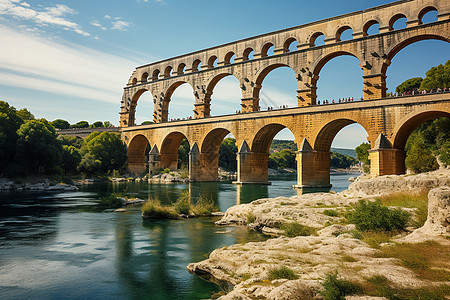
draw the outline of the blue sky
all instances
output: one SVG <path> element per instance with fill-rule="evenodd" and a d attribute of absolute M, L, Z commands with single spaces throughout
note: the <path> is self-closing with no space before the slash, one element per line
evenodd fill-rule
<path fill-rule="evenodd" d="M 319 0 L 315 1 L 293 0 L 270 1 L 266 0 L 194 1 L 170 0 L 68 1 L 0 0 L 0 98 L 19 109 L 25 107 L 37 116 L 53 120 L 59 118 L 65 119 L 72 123 L 82 120 L 91 122 L 108 120 L 118 125 L 120 105 L 122 90 L 135 67 L 163 59 L 256 35 L 306 23 L 391 2 L 386 0 Z M 398 84 L 407 79 L 418 76 L 423 77 L 428 69 L 449 59 L 450 45 L 440 41 L 427 41 L 414 44 L 404 49 L 394 58 L 387 74 L 388 91 L 393 91 Z M 322 70 L 318 84 L 318 99 L 327 99 L 362 96 L 362 72 L 356 59 L 344 56 L 332 60 Z M 286 104 L 293 107 L 296 102 L 296 84 L 293 71 L 285 67 L 274 71 L 264 80 L 260 103 L 264 107 Z M 240 94 L 237 80 L 228 76 L 219 83 L 212 97 L 212 115 L 232 113 L 239 108 Z M 170 105 L 170 118 L 180 118 L 192 115 L 193 103 L 192 91 L 186 83 L 176 90 Z M 351 125 L 342 130 L 335 139 L 334 147 L 351 148 L 366 140 L 366 133 L 356 125 Z M 137 123 L 151 119 L 152 111 L 151 96 L 144 94 L 140 100 L 137 109 Z M 276 138 L 290 138 L 288 131 L 279 134 Z M 429 19 L 434 17 L 430 12 Z"/>

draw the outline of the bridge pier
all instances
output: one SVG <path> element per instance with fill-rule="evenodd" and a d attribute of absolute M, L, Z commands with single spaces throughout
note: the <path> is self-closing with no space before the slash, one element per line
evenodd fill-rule
<path fill-rule="evenodd" d="M 297 159 L 297 185 L 294 185 L 295 188 L 331 188 L 330 179 L 330 151 L 320 151 L 314 150 L 306 139 L 304 138 L 300 147 L 300 150 L 296 152 L 297 154 L 296 161 Z"/>
<path fill-rule="evenodd" d="M 373 149 L 369 152 L 370 166 L 370 173 L 371 177 L 374 177 L 386 175 L 399 175 L 405 173 L 405 151 L 397 149 L 392 149 L 389 142 L 385 136 L 381 132 L 376 141 Z"/>
<path fill-rule="evenodd" d="M 166 169 L 167 168 L 173 171 L 178 169 L 178 152 L 174 153 L 170 153 L 160 154 L 160 168 Z"/>
<path fill-rule="evenodd" d="M 218 181 L 218 171 L 219 153 L 210 152 L 202 153 L 199 150 L 197 143 L 194 144 L 189 153 L 189 180 L 192 182 L 203 182 Z"/>
<path fill-rule="evenodd" d="M 269 185 L 270 183 L 268 180 L 268 163 L 269 153 L 255 153 L 250 151 L 248 144 L 244 141 L 237 155 L 237 181 L 233 182 L 235 184 L 265 184 Z"/>
<path fill-rule="evenodd" d="M 161 157 L 157 148 L 156 145 L 151 149 L 151 150 L 149 153 L 149 174 L 153 174 L 153 172 L 161 168 L 160 164 L 161 162 Z"/>

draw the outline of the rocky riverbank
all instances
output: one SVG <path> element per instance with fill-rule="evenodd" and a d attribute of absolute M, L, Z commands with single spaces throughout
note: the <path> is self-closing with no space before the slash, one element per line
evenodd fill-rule
<path fill-rule="evenodd" d="M 24 182 L 20 182 L 4 178 L 0 178 L 0 191 L 75 191 L 79 189 L 74 185 L 67 184 L 63 183 L 59 183 L 52 181 L 48 179 L 33 179 L 25 180 Z"/>
<path fill-rule="evenodd" d="M 219 299 L 321 299 L 320 293 L 325 279 L 330 274 L 337 274 L 337 278 L 363 286 L 365 292 L 376 286 L 392 292 L 401 291 L 405 293 L 423 290 L 432 290 L 442 286 L 450 287 L 450 265 L 447 260 L 450 243 L 450 171 L 445 169 L 425 174 L 405 176 L 387 176 L 371 179 L 361 177 L 356 179 L 346 191 L 337 194 L 325 193 L 309 194 L 287 198 L 262 199 L 229 208 L 222 219 L 217 222 L 218 225 L 243 225 L 279 236 L 263 242 L 234 245 L 214 250 L 207 260 L 188 265 L 188 270 L 192 273 L 213 278 L 215 280 L 228 282 L 234 286 L 233 290 Z M 345 213 L 350 206 L 362 199 L 372 199 L 376 196 L 394 192 L 416 192 L 425 189 L 431 189 L 428 195 L 429 200 L 428 219 L 423 228 L 417 229 L 413 226 L 416 210 L 409 208 L 403 208 L 413 214 L 407 231 L 392 238 L 389 243 L 379 243 L 376 247 L 358 237 L 354 224 L 346 224 Z M 437 256 L 432 262 L 434 268 L 440 268 L 445 276 L 426 276 L 410 266 L 393 254 L 398 247 L 405 247 L 401 252 L 408 252 L 412 246 L 435 253 L 446 249 L 446 256 Z M 289 224 L 295 222 L 310 229 L 317 235 L 290 237 L 284 236 L 283 224 Z M 271 279 L 271 273 L 282 267 L 288 267 L 294 274 L 291 279 Z M 396 246 L 402 243 L 412 243 L 411 246 Z M 358 297 L 366 296 L 360 289 Z M 370 299 L 353 297 L 352 299 Z M 432 239 L 434 244 L 429 244 Z"/>

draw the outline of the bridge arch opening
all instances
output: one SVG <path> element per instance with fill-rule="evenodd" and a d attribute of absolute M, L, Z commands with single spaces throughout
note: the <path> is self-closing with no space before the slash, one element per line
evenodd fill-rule
<path fill-rule="evenodd" d="M 297 50 L 298 42 L 296 38 L 292 37 L 286 40 L 283 46 L 283 52 L 285 53 L 295 51 Z"/>
<path fill-rule="evenodd" d="M 419 22 L 420 25 L 432 22 L 438 21 L 437 14 L 438 16 L 438 11 L 435 7 L 431 6 L 429 6 L 424 8 L 419 12 L 418 16 Z"/>
<path fill-rule="evenodd" d="M 261 57 L 265 57 L 274 55 L 274 44 L 270 42 L 264 45 L 261 50 Z"/>
<path fill-rule="evenodd" d="M 132 81 L 132 85 L 136 85 L 137 83 L 137 78 L 133 78 Z"/>
<path fill-rule="evenodd" d="M 252 48 L 248 48 L 244 50 L 243 55 L 243 61 L 251 60 L 254 59 L 254 50 Z"/>
<path fill-rule="evenodd" d="M 335 34 L 336 40 L 337 42 L 342 41 L 350 40 L 353 38 L 352 33 L 353 35 L 353 30 L 350 26 L 346 25 L 341 27 L 336 31 L 336 36 Z"/>
<path fill-rule="evenodd" d="M 184 119 L 188 119 L 193 117 L 193 108 L 195 101 L 192 87 L 184 81 L 180 81 L 171 85 L 166 92 L 162 106 L 162 122 L 173 121 L 179 121 Z"/>
<path fill-rule="evenodd" d="M 218 61 L 218 60 L 217 56 L 214 55 L 212 56 L 208 59 L 208 69 L 213 69 L 213 68 L 217 67 Z"/>
<path fill-rule="evenodd" d="M 312 34 L 309 40 L 310 47 L 321 46 L 325 44 L 325 35 L 321 32 L 317 32 L 313 34 Z"/>
<path fill-rule="evenodd" d="M 447 63 L 441 59 L 449 56 L 446 54 L 450 52 L 450 35 L 442 36 L 434 35 L 422 35 L 410 38 L 403 41 L 391 49 L 387 54 L 389 64 L 385 63 L 382 67 L 382 74 L 386 75 L 386 84 L 389 92 L 394 94 L 389 95 L 402 95 L 395 92 L 396 88 L 401 85 L 404 81 L 418 77 L 424 79 L 428 70 L 432 68 Z M 415 95 L 420 88 L 420 86 L 413 87 Z"/>
<path fill-rule="evenodd" d="M 391 18 L 389 22 L 389 30 L 395 30 L 402 29 L 407 27 L 406 22 L 407 22 L 407 18 L 404 14 L 400 13 L 398 14 L 397 14 L 392 17 Z"/>
<path fill-rule="evenodd" d="M 152 122 L 154 119 L 153 115 L 154 113 L 154 109 L 153 96 L 150 91 L 145 89 L 141 89 L 133 96 L 132 103 L 130 109 L 130 115 L 129 126 L 137 125 L 141 125 L 145 122 Z"/>
<path fill-rule="evenodd" d="M 177 75 L 180 75 L 185 74 L 186 68 L 186 64 L 182 63 L 180 63 L 177 69 Z"/>
<path fill-rule="evenodd" d="M 208 85 L 206 91 L 209 96 L 210 110 L 211 108 L 210 115 L 213 116 L 234 114 L 241 109 L 240 103 L 242 96 L 239 80 L 231 74 L 227 73 L 223 73 L 213 78 Z"/>
<path fill-rule="evenodd" d="M 279 109 L 298 106 L 297 95 L 298 85 L 295 72 L 288 66 L 283 64 L 275 64 L 265 68 L 258 76 L 254 87 L 253 96 L 255 99 L 259 99 L 259 106 L 260 110 Z"/>
<path fill-rule="evenodd" d="M 149 74 L 146 72 L 142 74 L 141 79 L 141 83 L 145 83 L 149 81 L 148 80 Z"/>
<path fill-rule="evenodd" d="M 200 59 L 197 59 L 193 62 L 192 67 L 192 72 L 196 72 L 200 70 L 201 68 L 201 63 Z"/>
<path fill-rule="evenodd" d="M 169 169 L 173 171 L 181 169 L 187 171 L 189 164 L 189 158 L 190 144 L 188 140 L 184 134 L 180 132 L 172 132 L 167 135 L 164 139 L 161 145 L 160 156 L 160 167 L 163 169 Z"/>
<path fill-rule="evenodd" d="M 363 85 L 363 76 L 364 74 L 360 67 L 360 61 L 354 54 L 346 52 L 335 52 L 324 57 L 316 64 L 311 81 L 312 86 L 316 88 L 316 104 L 320 105 L 327 104 L 331 104 L 343 102 L 348 102 L 360 100 L 363 95 L 362 89 Z"/>
<path fill-rule="evenodd" d="M 235 57 L 236 57 L 234 52 L 231 51 L 227 53 L 224 58 L 224 65 L 227 65 L 235 63 Z"/>
<path fill-rule="evenodd" d="M 127 162 L 129 171 L 134 174 L 141 175 L 147 172 L 148 152 L 150 145 L 148 139 L 143 135 L 140 134 L 133 137 L 133 138 L 129 143 L 127 149 L 127 154 L 128 158 Z"/>
<path fill-rule="evenodd" d="M 164 73 L 164 77 L 167 78 L 172 76 L 172 74 L 173 68 L 171 66 L 167 66 L 165 69 Z"/>
<path fill-rule="evenodd" d="M 159 79 L 160 77 L 160 71 L 159 69 L 155 69 L 152 74 L 152 81 L 155 81 Z"/>
<path fill-rule="evenodd" d="M 365 25 L 363 27 L 363 36 L 368 36 L 372 35 L 379 34 L 379 30 L 380 26 L 379 22 L 376 20 L 372 20 L 365 23 Z"/>

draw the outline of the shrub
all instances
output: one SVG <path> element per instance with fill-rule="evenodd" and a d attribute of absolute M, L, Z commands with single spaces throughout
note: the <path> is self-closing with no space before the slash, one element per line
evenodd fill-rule
<path fill-rule="evenodd" d="M 423 226 L 427 219 L 428 209 L 428 191 L 423 191 L 419 193 L 395 193 L 387 195 L 382 196 L 378 198 L 384 206 L 398 206 L 410 208 L 416 208 L 415 214 L 416 216 L 412 224 L 413 226 L 418 227 Z"/>
<path fill-rule="evenodd" d="M 101 206 L 112 207 L 118 207 L 124 205 L 123 196 L 123 195 L 117 193 L 113 193 L 106 197 L 102 197 L 99 202 L 99 203 Z"/>
<path fill-rule="evenodd" d="M 175 211 L 180 214 L 186 214 L 186 215 L 190 213 L 191 207 L 189 192 L 190 191 L 184 190 L 180 195 L 174 205 Z"/>
<path fill-rule="evenodd" d="M 345 296 L 356 293 L 360 289 L 358 285 L 342 279 L 337 279 L 337 273 L 332 274 L 328 274 L 325 279 L 325 280 L 322 284 L 323 289 L 321 293 L 325 300 L 336 300 L 345 299 Z"/>
<path fill-rule="evenodd" d="M 171 208 L 162 206 L 158 198 L 152 198 L 145 202 L 142 208 L 142 217 L 146 218 L 165 219 L 173 219 L 178 218 L 178 214 L 174 211 Z"/>
<path fill-rule="evenodd" d="M 329 216 L 334 217 L 338 217 L 339 215 L 339 213 L 337 211 L 329 209 L 327 209 L 323 211 L 323 214 Z"/>
<path fill-rule="evenodd" d="M 397 230 L 404 230 L 410 216 L 408 212 L 404 211 L 399 208 L 394 209 L 390 209 L 381 205 L 381 201 L 379 200 L 373 201 L 361 200 L 353 207 L 355 211 L 349 211 L 346 216 L 349 221 L 350 222 L 355 224 L 357 229 L 362 231 L 375 230 L 384 230 L 388 231 Z"/>
<path fill-rule="evenodd" d="M 196 204 L 194 205 L 192 209 L 196 216 L 197 215 L 204 216 L 211 215 L 211 213 L 218 210 L 218 208 L 213 199 L 210 195 L 209 197 L 202 195 L 200 195 L 199 199 L 198 199 Z"/>
<path fill-rule="evenodd" d="M 293 280 L 298 278 L 298 276 L 292 270 L 285 266 L 281 266 L 281 267 L 271 269 L 268 274 L 269 278 L 268 278 L 270 281 L 278 279 L 286 279 Z"/>
<path fill-rule="evenodd" d="M 293 223 L 285 223 L 281 224 L 280 229 L 284 230 L 286 236 L 291 237 L 312 235 L 316 233 L 316 229 L 314 228 L 302 225 L 296 222 L 291 222 Z"/>

